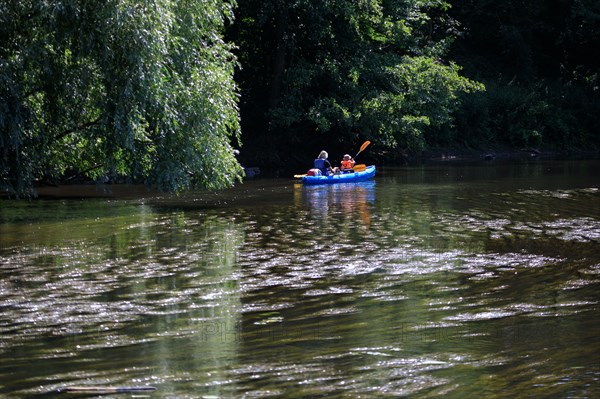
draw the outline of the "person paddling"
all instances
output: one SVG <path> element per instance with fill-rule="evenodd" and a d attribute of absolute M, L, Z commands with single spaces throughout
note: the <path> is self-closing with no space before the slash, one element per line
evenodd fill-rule
<path fill-rule="evenodd" d="M 355 163 L 354 159 L 348 154 L 344 154 L 342 162 L 341 160 L 341 171 L 344 173 L 353 172 L 353 168 L 355 164 Z"/>

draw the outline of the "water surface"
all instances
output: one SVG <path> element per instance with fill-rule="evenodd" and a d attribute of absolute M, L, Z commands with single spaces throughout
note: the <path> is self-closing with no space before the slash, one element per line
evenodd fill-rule
<path fill-rule="evenodd" d="M 71 396 L 58 391 L 72 385 L 153 386 L 158 390 L 141 396 L 156 398 L 357 397 L 465 398 L 546 397 L 591 398 L 600 396 L 600 186 L 597 161 L 534 161 L 516 164 L 437 165 L 406 168 L 380 168 L 376 180 L 355 184 L 303 187 L 292 179 L 258 179 L 221 193 L 196 193 L 178 197 L 142 193 L 123 199 L 112 198 L 39 200 L 28 202 L 0 201 L 0 396 L 9 398 Z"/>

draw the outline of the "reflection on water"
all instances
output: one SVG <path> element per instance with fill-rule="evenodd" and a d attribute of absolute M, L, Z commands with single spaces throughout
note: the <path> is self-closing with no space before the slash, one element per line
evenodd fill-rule
<path fill-rule="evenodd" d="M 101 220 L 89 216 L 100 205 L 94 201 L 74 211 L 75 215 L 65 216 L 61 211 L 55 221 L 46 213 L 40 223 L 16 222 L 3 224 L 3 243 L 16 242 L 27 232 L 37 240 L 26 245 L 3 248 L 0 285 L 0 298 L 3 310 L 0 322 L 2 360 L 0 370 L 16 387 L 29 385 L 27 381 L 34 379 L 50 382 L 45 389 L 63 386 L 66 382 L 92 380 L 98 382 L 122 378 L 122 367 L 131 368 L 127 381 L 153 382 L 162 379 L 160 370 L 171 373 L 187 363 L 209 370 L 216 377 L 235 356 L 237 340 L 221 340 L 220 335 L 238 329 L 240 312 L 239 271 L 237 263 L 237 249 L 243 241 L 243 233 L 230 218 L 211 216 L 188 218 L 183 212 L 153 213 L 145 205 L 115 204 L 110 206 L 110 215 Z M 168 386 L 183 377 L 160 382 Z M 185 340 L 183 344 L 175 344 L 175 340 Z M 148 362 L 148 357 L 158 361 Z"/>
<path fill-rule="evenodd" d="M 158 388 L 149 397 L 457 397 L 597 397 L 600 393 L 600 322 L 598 318 L 600 278 L 600 191 L 596 175 L 600 162 L 539 162 L 517 165 L 438 166 L 382 170 L 375 180 L 363 183 L 305 187 L 286 180 L 255 180 L 227 193 L 123 200 L 0 202 L 0 397 L 52 397 L 68 385 L 151 385 Z"/>
<path fill-rule="evenodd" d="M 307 208 L 311 215 L 316 218 L 325 218 L 329 213 L 333 214 L 337 213 L 350 219 L 354 219 L 358 217 L 366 228 L 370 227 L 370 219 L 371 209 L 374 205 L 375 201 L 375 180 L 363 182 L 305 186 L 298 184 L 295 185 L 295 206 Z"/>

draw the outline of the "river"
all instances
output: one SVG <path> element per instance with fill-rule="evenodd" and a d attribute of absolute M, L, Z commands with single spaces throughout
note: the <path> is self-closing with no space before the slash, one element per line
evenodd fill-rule
<path fill-rule="evenodd" d="M 393 397 L 496 398 L 519 397 L 600 398 L 600 161 L 528 161 L 509 163 L 442 164 L 402 168 L 382 167 L 372 182 L 305 188 L 292 178 L 252 179 L 228 191 L 175 196 L 138 192 L 132 196 L 0 202 L 0 396 L 4 398 L 77 397 L 60 391 L 73 385 L 137 386 L 157 388 L 135 397 L 166 398 L 389 398 Z M 117 188 L 92 187 L 101 195 Z"/>

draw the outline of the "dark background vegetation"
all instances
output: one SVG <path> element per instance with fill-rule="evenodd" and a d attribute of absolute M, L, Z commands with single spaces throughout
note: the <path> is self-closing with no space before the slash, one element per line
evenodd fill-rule
<path fill-rule="evenodd" d="M 463 26 L 463 32 L 455 42 L 449 56 L 463 66 L 466 75 L 486 84 L 486 91 L 464 99 L 461 109 L 456 114 L 458 131 L 463 132 L 464 137 L 455 143 L 476 147 L 499 144 L 518 148 L 522 146 L 538 146 L 564 152 L 593 149 L 597 150 L 600 142 L 600 127 L 597 116 L 600 110 L 600 59 L 594 55 L 600 44 L 600 2 L 583 0 L 505 1 L 500 2 L 482 0 L 453 3 L 451 14 Z"/>
<path fill-rule="evenodd" d="M 264 165 L 307 162 L 322 149 L 328 149 L 333 159 L 360 147 L 362 139 L 370 139 L 375 143 L 363 156 L 375 162 L 389 160 L 400 162 L 422 159 L 423 154 L 478 152 L 487 153 L 519 151 L 525 148 L 564 154 L 598 150 L 600 142 L 599 126 L 600 103 L 599 58 L 596 54 L 600 45 L 600 2 L 583 0 L 497 1 L 492 0 L 452 1 L 449 8 L 440 7 L 440 2 L 430 2 L 426 11 L 431 19 L 414 23 L 418 28 L 412 33 L 418 52 L 406 45 L 406 53 L 416 53 L 443 43 L 443 51 L 432 55 L 443 62 L 454 61 L 463 68 L 460 74 L 485 85 L 485 90 L 459 94 L 458 108 L 453 110 L 451 124 L 422 126 L 424 141 L 421 146 L 406 141 L 392 148 L 382 144 L 377 127 L 359 120 L 333 122 L 325 131 L 313 120 L 302 119 L 281 127 L 287 116 L 278 111 L 278 102 L 297 104 L 298 98 L 290 99 L 295 81 L 292 71 L 309 51 L 303 46 L 325 26 L 334 30 L 342 15 L 337 11 L 313 10 L 311 15 L 289 16 L 290 9 L 277 9 L 278 2 L 239 1 L 237 22 L 230 31 L 231 38 L 240 45 L 242 69 L 235 75 L 242 89 L 241 111 L 244 136 L 243 154 L 249 163 Z M 310 88 L 324 96 L 339 91 L 340 82 L 330 77 L 316 83 Z M 334 57 L 350 59 L 343 42 L 360 43 L 351 33 L 339 32 Z M 240 41 L 248 18 L 252 18 L 251 38 Z M 281 55 L 282 44 L 288 47 L 285 56 Z M 318 55 L 312 55 L 314 63 L 321 62 Z M 288 32 L 292 30 L 304 30 L 301 34 Z"/>

